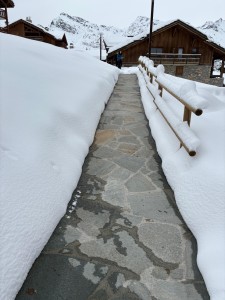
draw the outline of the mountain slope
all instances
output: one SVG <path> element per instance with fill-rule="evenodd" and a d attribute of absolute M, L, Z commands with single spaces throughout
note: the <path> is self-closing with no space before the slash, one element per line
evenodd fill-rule
<path fill-rule="evenodd" d="M 86 20 L 79 17 L 74 17 L 69 15 L 65 13 L 61 13 L 58 17 L 53 20 L 48 29 L 47 27 L 48 32 L 60 38 L 65 32 L 68 42 L 74 44 L 77 50 L 88 50 L 95 49 L 99 48 L 99 44 L 100 34 L 102 34 L 107 44 L 111 47 L 118 45 L 116 44 L 125 43 L 129 40 L 129 37 L 133 37 L 142 34 L 146 34 L 149 32 L 150 22 L 149 18 L 141 16 L 137 17 L 130 25 L 127 29 L 121 29 L 113 26 L 99 25 L 90 22 Z M 209 40 L 213 41 L 218 44 L 225 48 L 225 22 L 222 18 L 214 22 L 210 21 L 206 22 L 203 26 L 196 28 L 208 36 Z M 165 23 L 158 20 L 154 20 L 154 25 L 158 26 L 162 23 Z"/>
<path fill-rule="evenodd" d="M 104 34 L 103 35 L 105 39 L 120 40 L 124 38 L 124 30 L 111 26 L 100 25 L 94 24 L 90 22 L 79 17 L 72 17 L 65 13 L 61 13 L 59 17 L 55 18 L 51 23 L 49 28 L 49 32 L 55 35 L 66 33 L 67 39 L 69 43 L 74 43 L 78 49 L 84 49 L 88 50 L 91 48 L 99 48 L 99 42 L 100 34 Z"/>
<path fill-rule="evenodd" d="M 206 22 L 203 26 L 196 28 L 208 36 L 209 40 L 213 41 L 224 48 L 225 48 L 225 19 L 224 21 L 221 17 L 220 19 L 214 22 L 210 21 Z"/>
<path fill-rule="evenodd" d="M 149 32 L 150 26 L 150 19 L 146 17 L 140 16 L 138 16 L 135 21 L 131 23 L 131 24 L 125 32 L 126 36 L 136 36 L 143 33 L 148 32 Z M 161 22 L 158 20 L 154 20 L 153 25 L 157 25 Z"/>
<path fill-rule="evenodd" d="M 47 27 L 48 32 L 60 38 L 65 32 L 69 43 L 76 45 L 76 49 L 87 50 L 99 47 L 99 40 L 101 32 L 104 38 L 104 39 L 109 46 L 113 46 L 118 43 L 125 41 L 129 36 L 135 36 L 145 32 L 149 31 L 150 23 L 149 18 L 140 16 L 135 19 L 127 29 L 122 29 L 112 26 L 100 25 L 94 24 L 90 22 L 79 17 L 73 17 L 65 13 L 61 13 L 58 17 L 53 20 L 48 29 Z M 157 20 L 153 22 L 156 26 L 160 21 Z"/>

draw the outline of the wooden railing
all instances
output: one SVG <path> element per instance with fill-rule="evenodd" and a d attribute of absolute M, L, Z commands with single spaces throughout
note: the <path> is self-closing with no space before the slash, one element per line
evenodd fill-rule
<path fill-rule="evenodd" d="M 43 41 L 43 37 L 41 36 L 26 36 L 26 38 L 34 40 L 41 41 L 42 42 Z"/>
<path fill-rule="evenodd" d="M 161 53 L 151 53 L 151 57 L 150 57 L 154 62 L 155 65 L 161 64 L 166 65 L 199 65 L 201 56 L 201 54 L 185 54 Z"/>
<path fill-rule="evenodd" d="M 141 72 L 142 72 L 146 82 L 146 85 L 153 98 L 153 100 L 157 108 L 165 120 L 180 142 L 180 145 L 183 146 L 190 156 L 196 156 L 196 149 L 199 143 L 198 139 L 194 133 L 190 128 L 191 118 L 191 113 L 193 113 L 197 116 L 200 116 L 203 112 L 203 108 L 206 107 L 206 101 L 198 93 L 196 89 L 196 85 L 194 82 L 190 82 L 186 83 L 181 86 L 176 84 L 164 75 L 164 68 L 161 64 L 156 68 L 154 65 L 153 61 L 146 57 L 139 57 L 139 68 Z M 170 94 L 173 98 L 177 100 L 184 105 L 184 109 L 183 120 L 178 119 L 177 115 L 173 112 L 164 99 L 163 91 L 164 90 Z"/>

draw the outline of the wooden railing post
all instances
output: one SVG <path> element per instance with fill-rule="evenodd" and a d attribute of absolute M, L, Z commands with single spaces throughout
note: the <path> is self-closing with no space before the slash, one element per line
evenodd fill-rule
<path fill-rule="evenodd" d="M 190 128 L 191 115 L 191 111 L 186 107 L 184 107 L 184 110 L 183 121 L 188 123 L 188 124 Z"/>
<path fill-rule="evenodd" d="M 162 98 L 163 91 L 163 87 L 160 85 L 159 84 L 158 88 L 160 92 L 159 94 Z"/>
<path fill-rule="evenodd" d="M 153 83 L 153 76 L 150 72 L 150 83 Z"/>
<path fill-rule="evenodd" d="M 188 108 L 184 106 L 184 110 L 183 121 L 188 123 L 189 128 L 190 126 L 191 116 L 191 112 Z M 180 142 L 180 149 L 183 145 L 182 142 L 181 144 Z"/>

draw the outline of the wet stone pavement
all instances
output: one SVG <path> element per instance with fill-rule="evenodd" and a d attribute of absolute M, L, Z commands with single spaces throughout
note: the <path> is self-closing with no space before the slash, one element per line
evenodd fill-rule
<path fill-rule="evenodd" d="M 180 215 L 176 205 L 173 193 L 162 171 L 160 158 L 157 154 L 154 141 L 151 135 L 141 102 L 140 92 L 136 75 L 120 75 L 118 82 L 102 116 L 97 130 L 94 142 L 85 161 L 81 178 L 68 206 L 67 212 L 58 225 L 48 243 L 39 257 L 34 264 L 27 278 L 16 299 L 21 300 L 35 299 L 42 300 L 138 300 L 208 300 L 209 298 L 204 282 L 196 265 L 196 242 Z"/>

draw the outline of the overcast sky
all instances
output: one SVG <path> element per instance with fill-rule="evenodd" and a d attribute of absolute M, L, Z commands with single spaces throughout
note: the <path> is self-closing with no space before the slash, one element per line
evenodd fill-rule
<path fill-rule="evenodd" d="M 106 25 L 113 25 L 122 28 L 127 27 L 135 20 L 137 16 L 145 16 L 150 17 L 151 0 L 114 0 L 112 1 L 102 0 L 23 0 L 14 0 L 15 8 L 9 9 L 9 21 L 12 22 L 20 18 L 25 18 L 30 15 L 35 24 L 38 23 L 45 26 L 48 26 L 52 20 L 62 12 L 67 13 L 72 16 L 77 16 L 94 23 Z M 155 0 L 154 19 L 158 19 L 162 21 L 166 21 L 179 18 L 190 23 L 194 26 L 201 26 L 206 20 L 215 21 L 220 18 L 225 19 L 225 0 Z"/>

